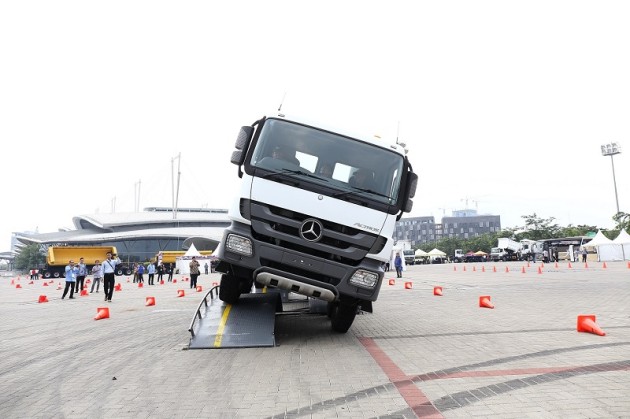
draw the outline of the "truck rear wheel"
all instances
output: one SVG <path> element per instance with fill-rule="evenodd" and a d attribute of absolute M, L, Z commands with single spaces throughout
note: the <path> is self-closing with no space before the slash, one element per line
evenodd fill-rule
<path fill-rule="evenodd" d="M 332 330 L 341 333 L 346 333 L 351 326 L 356 316 L 357 310 L 357 303 L 346 303 L 340 302 L 338 303 L 333 303 L 329 305 L 329 316 L 331 320 L 331 324 Z"/>
<path fill-rule="evenodd" d="M 44 278 L 49 278 L 51 277 L 51 273 L 49 272 L 45 272 L 43 275 Z"/>
<path fill-rule="evenodd" d="M 54 272 L 53 276 L 56 278 L 58 278 L 62 275 L 58 272 Z"/>
<path fill-rule="evenodd" d="M 240 286 L 240 282 L 237 277 L 231 276 L 233 275 L 223 274 L 221 277 L 219 292 L 219 299 L 229 304 L 233 304 L 237 302 L 239 298 L 241 293 Z"/>

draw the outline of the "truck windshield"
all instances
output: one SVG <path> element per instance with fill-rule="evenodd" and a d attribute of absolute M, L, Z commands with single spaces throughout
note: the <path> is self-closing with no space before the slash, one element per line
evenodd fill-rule
<path fill-rule="evenodd" d="M 383 204 L 396 205 L 403 171 L 403 156 L 389 149 L 340 135 L 287 121 L 267 118 L 258 139 L 250 161 L 251 166 L 262 169 L 269 173 L 261 176 L 271 179 L 286 176 L 329 189 L 332 196 L 339 198 L 350 196 L 357 196 Z"/>

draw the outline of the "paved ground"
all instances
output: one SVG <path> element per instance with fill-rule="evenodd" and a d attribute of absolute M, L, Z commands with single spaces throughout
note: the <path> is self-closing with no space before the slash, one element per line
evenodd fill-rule
<path fill-rule="evenodd" d="M 630 269 L 626 263 L 596 263 L 553 266 L 527 265 L 515 263 L 413 266 L 393 285 L 385 284 L 373 314 L 359 315 L 348 334 L 333 334 L 324 315 L 278 316 L 276 324 L 277 348 L 185 350 L 189 339 L 188 327 L 202 294 L 190 290 L 187 282 L 139 289 L 122 277 L 122 288 L 109 305 L 102 301 L 102 293 L 61 301 L 61 290 L 22 278 L 20 290 L 10 283 L 15 277 L 0 277 L 0 418 L 118 418 L 189 417 L 236 418 L 297 417 L 404 418 L 421 417 L 582 418 L 617 417 L 630 418 Z M 607 336 L 576 332 L 577 315 L 592 314 Z M 110 319 L 94 321 L 98 306 L 110 307 Z M 199 283 L 206 291 L 219 277 L 215 274 L 201 277 Z M 488 296 L 495 309 L 479 308 L 479 296 Z M 156 306 L 144 306 L 146 296 L 156 297 Z M 434 286 L 443 286 L 443 296 L 433 296 Z M 48 296 L 49 303 L 37 303 L 40 293 Z M 186 295 L 178 299 L 176 290 L 184 288 Z"/>

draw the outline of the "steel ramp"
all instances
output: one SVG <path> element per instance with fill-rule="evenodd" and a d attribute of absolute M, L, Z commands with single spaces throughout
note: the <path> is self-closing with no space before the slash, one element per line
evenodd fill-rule
<path fill-rule="evenodd" d="M 189 343 L 189 349 L 210 349 L 256 347 L 275 347 L 275 337 L 274 333 L 276 309 L 279 297 L 278 293 L 253 293 L 242 295 L 236 304 L 226 304 L 217 298 L 212 300 L 205 311 L 195 325 L 194 334 Z"/>

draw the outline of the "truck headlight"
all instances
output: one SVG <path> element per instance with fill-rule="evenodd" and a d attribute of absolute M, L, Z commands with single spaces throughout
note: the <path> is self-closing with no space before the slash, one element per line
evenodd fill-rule
<path fill-rule="evenodd" d="M 371 289 L 375 287 L 378 281 L 379 276 L 376 273 L 360 269 L 353 274 L 349 281 L 352 284 L 359 287 Z"/>
<path fill-rule="evenodd" d="M 228 234 L 226 241 L 226 249 L 231 251 L 237 253 L 247 256 L 252 256 L 252 244 L 251 240 L 245 237 L 233 234 Z"/>

